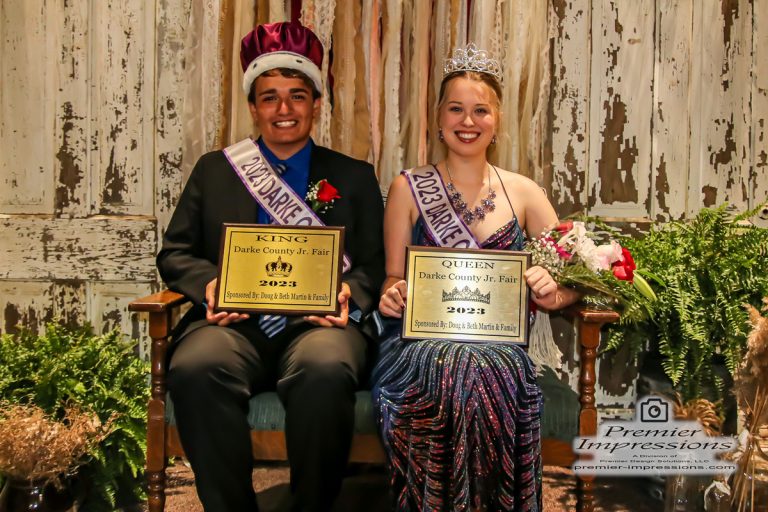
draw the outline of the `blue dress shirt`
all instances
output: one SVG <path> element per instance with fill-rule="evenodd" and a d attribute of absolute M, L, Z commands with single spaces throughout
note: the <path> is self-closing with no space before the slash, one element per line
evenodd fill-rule
<path fill-rule="evenodd" d="M 308 186 L 310 166 L 310 159 L 314 143 L 311 138 L 307 142 L 303 148 L 285 160 L 280 160 L 266 145 L 260 136 L 257 143 L 263 155 L 276 171 L 281 174 L 282 179 L 297 193 L 302 200 L 306 197 Z M 272 223 L 272 217 L 259 206 L 258 211 L 257 222 L 260 224 L 268 224 Z"/>

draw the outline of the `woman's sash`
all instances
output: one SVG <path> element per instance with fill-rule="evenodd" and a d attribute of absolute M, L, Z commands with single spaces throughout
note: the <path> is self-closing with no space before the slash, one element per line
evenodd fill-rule
<path fill-rule="evenodd" d="M 410 186 L 413 196 L 422 218 L 426 229 L 434 240 L 442 247 L 478 249 L 479 244 L 461 217 L 457 214 L 452 205 L 445 185 L 437 169 L 433 166 L 424 166 L 402 171 Z"/>
<path fill-rule="evenodd" d="M 232 167 L 251 195 L 265 212 L 269 214 L 276 224 L 287 226 L 312 226 L 325 227 L 324 223 L 306 203 L 282 178 L 272 167 L 264 157 L 257 143 L 249 138 L 227 147 L 223 151 Z M 351 267 L 351 262 L 348 256 L 343 254 L 343 271 L 347 272 Z"/>

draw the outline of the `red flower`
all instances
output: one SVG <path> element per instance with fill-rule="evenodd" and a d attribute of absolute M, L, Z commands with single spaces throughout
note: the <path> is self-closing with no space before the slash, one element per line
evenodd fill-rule
<path fill-rule="evenodd" d="M 559 224 L 554 228 L 560 235 L 564 235 L 573 229 L 573 221 L 566 221 Z"/>
<path fill-rule="evenodd" d="M 329 184 L 327 180 L 323 179 L 319 184 L 319 188 L 317 194 L 317 201 L 324 203 L 328 203 L 342 196 L 338 195 L 338 191 L 336 188 Z"/>
<path fill-rule="evenodd" d="M 634 271 L 636 267 L 635 263 L 631 254 L 626 248 L 622 247 L 622 254 L 621 259 L 612 265 L 612 270 L 614 275 L 617 279 L 632 282 L 634 278 Z"/>

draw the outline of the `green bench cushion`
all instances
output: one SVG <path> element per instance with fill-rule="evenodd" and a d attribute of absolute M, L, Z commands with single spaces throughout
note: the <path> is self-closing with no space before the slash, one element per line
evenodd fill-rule
<path fill-rule="evenodd" d="M 578 395 L 569 385 L 559 380 L 552 369 L 545 367 L 543 375 L 539 375 L 537 379 L 544 397 L 544 403 L 541 424 L 541 438 L 552 438 L 570 443 L 578 433 L 578 422 L 580 405 Z"/>
<path fill-rule="evenodd" d="M 555 438 L 569 443 L 578 432 L 578 415 L 579 407 L 578 396 L 569 386 L 558 380 L 554 373 L 548 369 L 538 380 L 544 395 L 544 411 L 541 425 L 543 438 Z M 261 431 L 280 431 L 284 429 L 285 412 L 275 392 L 264 392 L 253 397 L 250 401 L 248 419 L 251 429 Z M 356 396 L 355 419 L 355 434 L 377 434 L 370 391 L 357 391 Z M 166 396 L 166 420 L 175 425 L 173 413 L 173 404 L 169 396 Z"/>

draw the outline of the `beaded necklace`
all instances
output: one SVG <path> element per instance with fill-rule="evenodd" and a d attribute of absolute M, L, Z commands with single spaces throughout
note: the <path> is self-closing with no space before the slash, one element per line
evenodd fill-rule
<path fill-rule="evenodd" d="M 469 207 L 460 191 L 458 191 L 454 185 L 450 169 L 446 161 L 446 168 L 450 182 L 446 186 L 449 192 L 449 198 L 452 205 L 457 214 L 461 216 L 465 223 L 469 225 L 476 221 L 483 221 L 487 213 L 495 210 L 495 205 L 494 200 L 496 196 L 495 192 L 491 187 L 490 169 L 488 169 L 488 185 L 489 191 L 487 197 L 481 200 L 480 204 L 473 209 Z"/>

